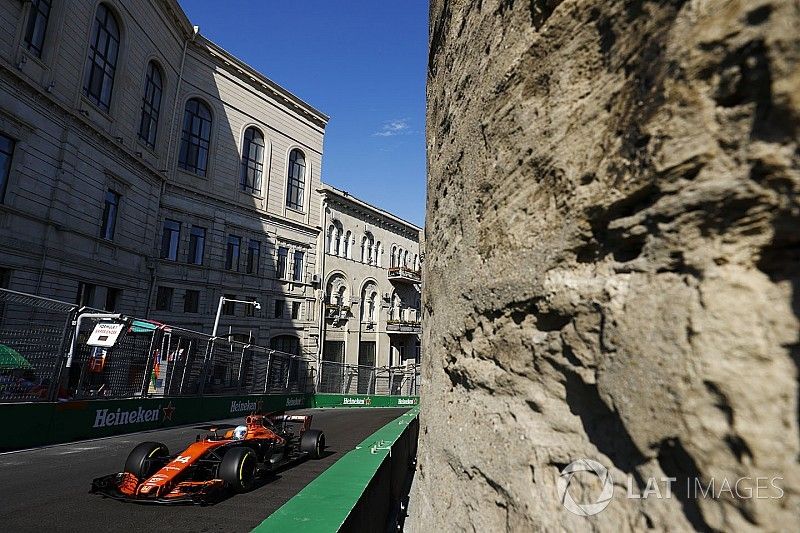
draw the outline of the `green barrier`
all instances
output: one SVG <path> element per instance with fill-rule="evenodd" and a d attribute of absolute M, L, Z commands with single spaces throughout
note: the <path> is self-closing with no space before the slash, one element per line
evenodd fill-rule
<path fill-rule="evenodd" d="M 5 427 L 14 429 L 0 434 L 0 450 L 6 450 L 60 443 L 176 426 L 212 420 L 244 416 L 255 411 L 273 411 L 314 407 L 313 394 L 278 394 L 278 395 L 183 397 L 72 401 L 56 403 L 30 403 L 0 404 L 0 419 Z"/>
<path fill-rule="evenodd" d="M 256 527 L 255 532 L 284 532 L 295 531 L 328 533 L 339 529 L 358 531 L 367 529 L 382 530 L 382 522 L 390 511 L 391 474 L 396 471 L 404 475 L 408 465 L 394 465 L 390 459 L 395 448 L 401 447 L 405 453 L 396 453 L 394 458 L 416 456 L 416 434 L 410 435 L 410 426 L 416 423 L 420 407 L 415 407 L 375 432 L 352 451 L 346 454 L 285 504 Z M 317 395 L 325 397 L 334 395 Z"/>
<path fill-rule="evenodd" d="M 368 395 L 352 395 L 330 394 L 316 394 L 314 397 L 314 406 L 319 408 L 332 407 L 416 407 L 419 403 L 419 396 L 390 396 Z"/>

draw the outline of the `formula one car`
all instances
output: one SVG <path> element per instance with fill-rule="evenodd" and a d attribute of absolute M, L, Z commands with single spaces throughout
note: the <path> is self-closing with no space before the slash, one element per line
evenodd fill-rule
<path fill-rule="evenodd" d="M 312 415 L 249 415 L 244 424 L 221 435 L 215 427 L 205 436 L 198 435 L 195 442 L 178 454 L 170 455 L 166 445 L 155 442 L 142 442 L 129 453 L 123 472 L 97 478 L 93 481 L 90 492 L 121 500 L 144 503 L 177 503 L 206 504 L 213 503 L 231 492 L 244 492 L 252 488 L 257 476 L 306 457 L 320 458 L 325 446 L 325 438 L 322 431 L 310 429 Z"/>

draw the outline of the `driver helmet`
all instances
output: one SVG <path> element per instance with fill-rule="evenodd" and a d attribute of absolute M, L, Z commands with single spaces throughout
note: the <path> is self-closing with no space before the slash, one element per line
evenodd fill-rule
<path fill-rule="evenodd" d="M 247 433 L 247 427 L 243 425 L 241 425 L 236 427 L 233 433 L 233 439 L 238 440 L 243 440 L 245 437 Z"/>

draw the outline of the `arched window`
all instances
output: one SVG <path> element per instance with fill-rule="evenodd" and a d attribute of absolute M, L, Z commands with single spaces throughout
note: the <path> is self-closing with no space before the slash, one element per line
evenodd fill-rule
<path fill-rule="evenodd" d="M 109 111 L 118 56 L 120 40 L 120 32 L 117 20 L 105 4 L 101 3 L 96 10 L 89 46 L 88 57 L 84 74 L 84 93 L 87 98 L 105 111 Z"/>
<path fill-rule="evenodd" d="M 362 240 L 362 255 L 361 262 L 369 264 L 373 264 L 374 259 L 375 243 L 373 235 L 367 231 Z"/>
<path fill-rule="evenodd" d="M 348 259 L 352 259 L 352 234 L 350 230 L 345 233 L 344 240 L 344 251 L 343 256 Z"/>
<path fill-rule="evenodd" d="M 161 70 L 155 61 L 150 61 L 147 68 L 143 98 L 142 103 L 140 123 L 138 136 L 147 144 L 151 147 L 155 147 L 162 95 L 163 85 Z"/>
<path fill-rule="evenodd" d="M 369 322 L 373 323 L 377 321 L 376 312 L 377 292 L 377 288 L 374 283 L 370 282 L 364 288 L 362 295 L 362 322 Z"/>
<path fill-rule="evenodd" d="M 185 109 L 179 156 L 179 168 L 202 176 L 206 175 L 210 142 L 212 118 L 208 106 L 199 100 L 194 98 L 187 101 Z"/>
<path fill-rule="evenodd" d="M 405 250 L 403 254 L 403 261 L 402 266 L 407 268 L 408 267 L 409 259 L 409 254 L 408 250 Z"/>
<path fill-rule="evenodd" d="M 327 253 L 332 254 L 334 249 L 333 247 L 336 231 L 334 224 L 330 224 L 328 228 L 326 236 L 326 247 Z"/>
<path fill-rule="evenodd" d="M 375 255 L 374 253 L 375 260 L 375 264 L 376 266 L 380 267 L 382 266 L 382 262 L 381 258 L 383 250 L 382 251 L 382 246 L 380 242 L 375 243 Z"/>
<path fill-rule="evenodd" d="M 289 335 L 280 335 L 272 338 L 270 341 L 270 348 L 282 352 L 294 355 L 301 355 L 300 341 L 297 337 Z"/>
<path fill-rule="evenodd" d="M 293 149 L 290 154 L 289 159 L 286 205 L 291 208 L 299 210 L 303 210 L 306 164 L 304 155 L 299 149 Z"/>
<path fill-rule="evenodd" d="M 390 267 L 393 268 L 397 266 L 397 247 L 393 245 L 391 250 Z"/>
<path fill-rule="evenodd" d="M 414 271 L 419 271 L 420 269 L 419 258 L 418 254 L 415 254 L 413 260 L 413 267 Z"/>
<path fill-rule="evenodd" d="M 257 129 L 253 127 L 249 127 L 245 130 L 241 161 L 241 184 L 242 190 L 257 194 L 261 192 L 263 169 L 263 162 L 265 147 L 264 135 Z"/>

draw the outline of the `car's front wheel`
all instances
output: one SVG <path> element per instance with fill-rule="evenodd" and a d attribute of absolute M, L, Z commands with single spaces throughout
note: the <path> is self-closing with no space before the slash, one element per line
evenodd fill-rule
<path fill-rule="evenodd" d="M 235 492 L 244 492 L 248 490 L 253 486 L 255 479 L 258 460 L 256 454 L 251 448 L 240 446 L 229 449 L 223 457 L 219 467 L 218 477 L 226 482 Z"/>
<path fill-rule="evenodd" d="M 130 453 L 125 464 L 124 471 L 132 474 L 137 477 L 140 481 L 150 477 L 165 463 L 164 459 L 170 455 L 168 449 L 164 444 L 156 442 L 143 442 L 136 446 Z"/>

